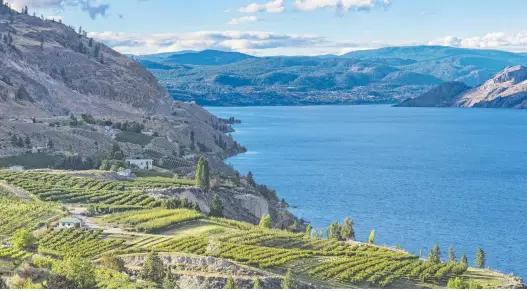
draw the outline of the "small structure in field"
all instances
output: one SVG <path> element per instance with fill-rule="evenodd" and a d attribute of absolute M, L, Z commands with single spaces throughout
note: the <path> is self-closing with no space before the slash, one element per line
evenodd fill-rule
<path fill-rule="evenodd" d="M 81 219 L 77 218 L 63 218 L 59 220 L 59 228 L 65 229 L 70 228 L 72 228 L 79 229 L 83 227 L 83 222 Z"/>
<path fill-rule="evenodd" d="M 15 165 L 8 168 L 10 169 L 8 170 L 13 171 L 24 171 L 24 167 L 20 165 Z"/>
<path fill-rule="evenodd" d="M 126 162 L 131 165 L 135 165 L 136 167 L 140 169 L 144 169 L 149 170 L 153 168 L 153 160 L 151 159 L 126 159 Z"/>
<path fill-rule="evenodd" d="M 47 146 L 43 147 L 45 146 L 33 146 L 32 149 L 32 153 L 36 154 L 37 153 L 42 153 L 47 151 L 48 147 Z"/>
<path fill-rule="evenodd" d="M 131 177 L 132 175 L 132 171 L 131 169 L 127 169 L 119 172 L 116 173 L 119 175 L 125 177 Z"/>

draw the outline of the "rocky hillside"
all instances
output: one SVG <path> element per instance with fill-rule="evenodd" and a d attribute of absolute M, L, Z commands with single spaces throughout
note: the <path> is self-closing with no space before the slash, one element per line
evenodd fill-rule
<path fill-rule="evenodd" d="M 4 7 L 0 16 L 0 32 L 2 40 L 0 44 L 0 116 L 37 116 L 68 115 L 72 113 L 82 113 L 116 115 L 124 116 L 128 114 L 159 113 L 168 113 L 170 99 L 165 90 L 148 71 L 144 70 L 139 63 L 109 48 L 103 44 L 86 37 L 84 33 L 57 22 L 42 19 L 23 14 L 12 13 Z"/>
<path fill-rule="evenodd" d="M 481 85 L 471 89 L 463 83 L 457 82 L 447 82 L 421 95 L 414 99 L 408 99 L 397 106 L 404 107 L 448 107 L 452 106 L 459 107 L 477 107 L 500 108 L 527 108 L 527 67 L 521 66 L 509 67 L 497 74 Z"/>

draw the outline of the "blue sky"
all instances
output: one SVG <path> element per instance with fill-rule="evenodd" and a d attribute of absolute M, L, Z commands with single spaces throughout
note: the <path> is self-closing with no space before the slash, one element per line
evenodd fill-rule
<path fill-rule="evenodd" d="M 217 49 L 238 51 L 258 55 L 305 55 L 334 53 L 338 54 L 353 50 L 397 45 L 436 44 L 462 47 L 502 49 L 512 51 L 527 51 L 527 22 L 524 15 L 527 10 L 527 0 L 299 0 L 51 0 L 10 0 L 15 9 L 28 4 L 30 11 L 50 17 L 61 18 L 65 23 L 82 27 L 94 37 L 103 41 L 121 52 L 141 54 L 185 50 Z"/>

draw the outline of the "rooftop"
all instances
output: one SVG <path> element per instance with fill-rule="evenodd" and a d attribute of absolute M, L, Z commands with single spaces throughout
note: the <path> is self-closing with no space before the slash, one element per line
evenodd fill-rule
<path fill-rule="evenodd" d="M 63 218 L 58 221 L 61 223 L 81 223 L 82 221 L 80 219 L 76 218 Z"/>

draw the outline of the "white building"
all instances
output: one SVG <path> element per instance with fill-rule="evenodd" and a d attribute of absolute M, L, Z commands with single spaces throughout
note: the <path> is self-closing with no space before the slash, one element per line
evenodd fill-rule
<path fill-rule="evenodd" d="M 153 131 L 149 130 L 145 130 L 141 131 L 142 134 L 150 136 L 154 136 L 155 134 Z"/>
<path fill-rule="evenodd" d="M 42 153 L 46 151 L 47 149 L 47 147 L 39 146 L 33 146 L 32 149 L 32 153 Z"/>
<path fill-rule="evenodd" d="M 149 170 L 153 168 L 153 160 L 151 159 L 126 159 L 126 162 L 130 164 L 130 165 L 134 165 L 141 169 L 144 169 Z"/>
<path fill-rule="evenodd" d="M 121 171 L 117 173 L 119 175 L 125 177 L 130 177 L 132 174 L 132 170 L 128 169 Z"/>
<path fill-rule="evenodd" d="M 83 222 L 81 219 L 77 218 L 63 218 L 59 220 L 59 227 L 62 228 L 74 228 L 78 229 L 82 227 L 83 227 Z"/>

